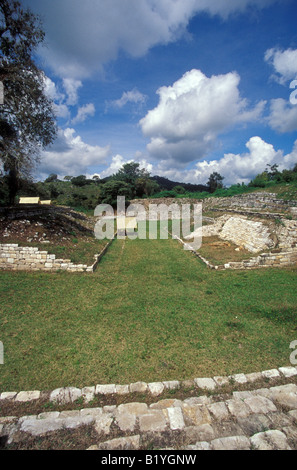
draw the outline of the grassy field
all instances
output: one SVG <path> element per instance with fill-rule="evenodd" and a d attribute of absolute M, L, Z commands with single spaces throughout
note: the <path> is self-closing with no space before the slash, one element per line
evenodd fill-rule
<path fill-rule="evenodd" d="M 67 385 L 80 387 L 108 383 L 124 384 L 139 381 L 179 380 L 199 377 L 258 371 L 289 364 L 290 342 L 297 339 L 297 268 L 215 272 L 207 269 L 203 263 L 174 240 L 115 240 L 94 274 L 0 272 L 0 340 L 4 345 L 4 365 L 0 365 L 0 391 L 49 390 Z"/>

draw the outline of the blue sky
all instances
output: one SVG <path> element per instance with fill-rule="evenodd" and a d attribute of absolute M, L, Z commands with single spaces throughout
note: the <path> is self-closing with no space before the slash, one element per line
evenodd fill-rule
<path fill-rule="evenodd" d="M 22 0 L 22 4 L 41 16 L 46 34 L 46 47 L 40 48 L 36 59 L 46 74 L 46 91 L 54 101 L 59 132 L 56 142 L 42 154 L 42 160 L 35 177 L 41 180 L 51 173 L 57 173 L 61 179 L 67 175 L 75 176 L 81 174 L 107 176 L 114 173 L 127 161 L 137 161 L 150 172 L 177 181 L 205 184 L 213 171 L 217 171 L 224 176 L 226 185 L 239 182 L 248 182 L 269 164 L 277 163 L 281 169 L 292 168 L 297 161 L 297 108 L 294 91 L 297 84 L 297 33 L 296 26 L 297 6 L 294 0 L 85 0 Z"/>

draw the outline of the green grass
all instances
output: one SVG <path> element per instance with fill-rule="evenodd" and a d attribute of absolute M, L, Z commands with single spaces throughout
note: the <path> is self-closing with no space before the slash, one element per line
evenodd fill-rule
<path fill-rule="evenodd" d="M 289 364 L 290 342 L 297 339 L 296 268 L 249 271 L 212 271 L 174 240 L 115 240 L 94 274 L 0 272 L 0 339 L 4 345 L 4 365 L 0 365 L 0 391 L 37 390 L 51 390 L 57 387 L 70 386 L 80 387 L 108 383 L 124 384 L 139 381 L 156 381 L 253 372 Z"/>

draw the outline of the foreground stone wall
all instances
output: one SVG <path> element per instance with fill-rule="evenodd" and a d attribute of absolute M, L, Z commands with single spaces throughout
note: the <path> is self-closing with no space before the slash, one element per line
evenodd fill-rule
<path fill-rule="evenodd" d="M 67 437 L 77 428 L 83 438 L 83 449 L 92 450 L 148 450 L 151 456 L 152 449 L 171 450 L 297 450 L 297 387 L 296 383 L 297 369 L 290 366 L 246 374 L 239 373 L 231 376 L 222 376 L 210 378 L 196 378 L 192 380 L 148 383 L 140 382 L 127 385 L 98 385 L 81 389 L 73 387 L 60 388 L 50 392 L 31 391 L 13 392 L 1 392 L 0 397 L 0 404 L 7 407 L 11 405 L 16 409 L 24 409 L 26 416 L 0 416 L 0 438 L 5 449 L 9 450 L 10 446 L 32 443 L 30 448 L 34 449 L 34 439 L 38 440 L 39 447 L 43 439 L 51 438 L 52 448 L 61 448 L 61 438 L 67 442 Z M 51 411 L 42 413 L 40 404 L 51 403 Z M 141 393 L 145 400 L 140 402 L 136 401 L 134 393 Z M 97 399 L 103 400 L 101 407 L 95 407 L 92 401 Z M 190 389 L 196 393 L 187 397 L 186 390 Z M 184 394 L 181 399 L 177 398 L 179 391 Z M 34 410 L 35 414 L 28 414 L 29 409 Z M 73 434 L 70 442 L 75 442 Z M 166 398 L 169 390 L 170 398 Z"/>

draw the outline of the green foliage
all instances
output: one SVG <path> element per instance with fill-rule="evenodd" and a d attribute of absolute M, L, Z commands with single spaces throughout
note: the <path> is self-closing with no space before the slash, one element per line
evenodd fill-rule
<path fill-rule="evenodd" d="M 100 199 L 100 203 L 108 204 L 114 207 L 117 205 L 117 196 L 124 196 L 127 202 L 132 199 L 134 194 L 132 185 L 126 182 L 119 180 L 111 180 L 101 186 Z"/>
<path fill-rule="evenodd" d="M 50 183 L 58 180 L 58 178 L 57 174 L 50 174 L 48 178 L 44 181 L 47 183 Z"/>
<path fill-rule="evenodd" d="M 210 193 L 214 193 L 217 189 L 219 189 L 223 188 L 223 181 L 224 177 L 222 177 L 219 173 L 215 172 L 213 172 L 210 176 L 207 184 L 209 188 Z"/>
<path fill-rule="evenodd" d="M 173 190 L 176 194 L 185 194 L 186 190 L 183 186 L 179 185 L 178 185 L 174 187 Z"/>
<path fill-rule="evenodd" d="M 86 185 L 88 183 L 87 179 L 85 175 L 80 175 L 76 177 L 73 177 L 71 180 L 71 182 L 73 185 L 81 187 Z"/>
<path fill-rule="evenodd" d="M 270 180 L 269 180 L 267 172 L 264 171 L 263 173 L 257 175 L 249 184 L 251 187 L 260 188 L 264 188 Z"/>
<path fill-rule="evenodd" d="M 20 188 L 20 178 L 29 176 L 39 157 L 40 150 L 53 142 L 56 135 L 55 119 L 52 103 L 45 93 L 45 86 L 44 73 L 38 68 L 33 59 L 36 49 L 44 41 L 44 33 L 40 25 L 39 18 L 28 10 L 24 10 L 19 1 L 1 0 L 0 5 L 0 21 L 1 25 L 0 32 L 0 80 L 3 84 L 5 97 L 4 104 L 1 105 L 0 132 L 0 158 L 2 162 L 4 171 L 7 177 L 9 203 L 13 203 L 17 192 Z"/>

